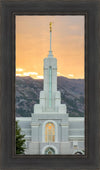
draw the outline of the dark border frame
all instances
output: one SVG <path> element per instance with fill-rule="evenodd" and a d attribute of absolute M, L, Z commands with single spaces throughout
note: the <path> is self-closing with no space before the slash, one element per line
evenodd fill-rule
<path fill-rule="evenodd" d="M 41 0 L 43 1 L 37 0 L 1 0 L 0 4 L 1 12 L 1 37 L 0 42 L 1 46 L 0 69 L 1 84 L 0 89 L 1 94 L 0 113 L 0 149 L 0 155 L 1 169 L 8 169 L 12 170 L 23 169 L 31 169 L 35 170 L 39 169 L 48 170 L 60 169 L 64 170 L 79 169 L 86 170 L 91 169 L 95 169 L 95 170 L 100 168 L 99 157 L 100 159 L 100 137 L 99 133 L 100 133 L 99 127 L 100 119 L 99 111 L 100 107 L 99 99 L 100 95 L 99 94 L 100 90 L 99 85 L 99 62 L 100 48 L 99 50 L 100 42 L 100 11 L 100 0 L 65 0 L 52 0 Z M 86 82 L 85 85 L 86 89 L 85 98 L 86 105 L 85 103 L 86 111 L 86 124 L 85 128 L 86 140 L 85 139 L 86 147 L 86 153 L 84 156 L 76 155 L 61 155 L 51 156 L 31 155 L 33 156 L 25 155 L 15 155 L 15 56 L 15 14 L 20 15 L 33 15 L 31 14 L 38 15 L 85 15 L 85 61 L 85 78 Z"/>

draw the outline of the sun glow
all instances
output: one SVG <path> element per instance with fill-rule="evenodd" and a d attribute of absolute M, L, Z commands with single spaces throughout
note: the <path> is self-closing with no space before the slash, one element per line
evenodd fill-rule
<path fill-rule="evenodd" d="M 49 37 L 49 25 L 50 21 L 54 22 L 52 33 L 52 49 L 54 57 L 57 59 L 57 68 L 59 69 L 57 73 L 57 76 L 62 76 L 67 77 L 71 79 L 75 79 L 84 78 L 84 16 L 17 16 L 16 19 L 16 68 L 17 66 L 16 72 L 16 76 L 29 76 L 36 79 L 43 79 L 43 59 L 47 57 L 49 49 L 50 42 Z"/>

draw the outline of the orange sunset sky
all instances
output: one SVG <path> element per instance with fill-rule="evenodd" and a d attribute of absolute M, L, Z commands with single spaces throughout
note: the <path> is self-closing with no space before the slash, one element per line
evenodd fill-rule
<path fill-rule="evenodd" d="M 69 15 L 65 16 L 29 16 L 23 15 L 25 16 L 16 16 L 16 75 L 19 76 L 30 76 L 34 78 L 39 79 L 43 78 L 43 59 L 48 56 L 49 51 L 50 41 L 49 23 L 52 22 L 52 48 L 53 54 L 57 59 L 57 72 L 58 76 L 64 76 L 70 78 L 78 79 L 80 78 L 84 78 L 84 16 L 79 16 L 75 15 L 73 16 Z"/>

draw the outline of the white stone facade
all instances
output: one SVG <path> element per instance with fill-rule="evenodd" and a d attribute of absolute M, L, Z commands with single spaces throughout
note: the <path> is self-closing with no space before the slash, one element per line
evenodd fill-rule
<path fill-rule="evenodd" d="M 27 148 L 26 150 L 26 154 L 45 154 L 45 151 L 47 147 L 51 147 L 55 148 L 55 154 L 74 154 L 78 152 L 85 153 L 83 152 L 84 150 L 84 118 L 82 117 L 69 117 L 68 120 L 68 124 L 67 128 L 66 125 L 64 128 L 64 122 L 62 125 L 62 119 L 64 120 L 64 116 L 62 117 L 62 115 L 57 115 L 53 116 L 53 119 L 50 114 L 49 117 L 41 114 L 40 116 L 36 115 L 34 119 L 35 119 L 35 121 L 33 125 L 32 122 L 32 117 L 17 117 L 16 120 L 18 120 L 19 123 L 18 123 L 22 130 L 22 133 L 25 134 L 26 144 Z M 55 132 L 56 139 L 55 137 L 55 142 L 51 143 L 51 142 L 46 143 L 45 140 L 45 126 L 47 122 L 52 122 L 53 124 L 54 122 L 56 134 Z M 33 131 L 31 130 L 34 129 Z M 38 123 L 35 123 L 36 122 Z"/>
<path fill-rule="evenodd" d="M 40 92 L 40 100 L 39 104 L 35 104 L 34 107 L 34 113 L 32 113 L 32 117 L 28 118 L 24 117 L 15 118 L 19 121 L 19 126 L 21 127 L 22 131 L 25 135 L 27 148 L 25 152 L 27 154 L 72 154 L 79 153 L 83 154 L 84 148 L 84 118 L 71 118 L 68 116 L 67 109 L 65 104 L 61 104 L 61 96 L 60 91 L 57 91 L 57 59 L 53 57 L 52 51 L 51 48 L 51 39 L 52 33 L 50 30 L 50 49 L 48 57 L 44 59 L 44 82 L 43 91 Z"/>

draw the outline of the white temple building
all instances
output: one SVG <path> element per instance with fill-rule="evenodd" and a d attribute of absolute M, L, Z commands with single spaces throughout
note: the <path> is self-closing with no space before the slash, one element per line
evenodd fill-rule
<path fill-rule="evenodd" d="M 82 117 L 69 117 L 67 112 L 67 108 L 65 104 L 61 104 L 61 95 L 60 91 L 57 91 L 57 60 L 53 55 L 51 45 L 52 31 L 51 22 L 50 24 L 50 50 L 48 55 L 49 56 L 44 59 L 44 82 L 43 91 L 40 92 L 40 100 L 39 104 L 35 104 L 34 107 L 34 112 L 31 117 L 16 117 L 16 120 L 18 120 L 18 123 L 22 130 L 22 133 L 25 134 L 26 144 L 27 150 L 26 148 L 25 154 L 63 154 L 61 155 L 68 154 L 84 154 L 85 147 L 84 145 L 85 141 L 84 136 L 84 118 Z"/>

